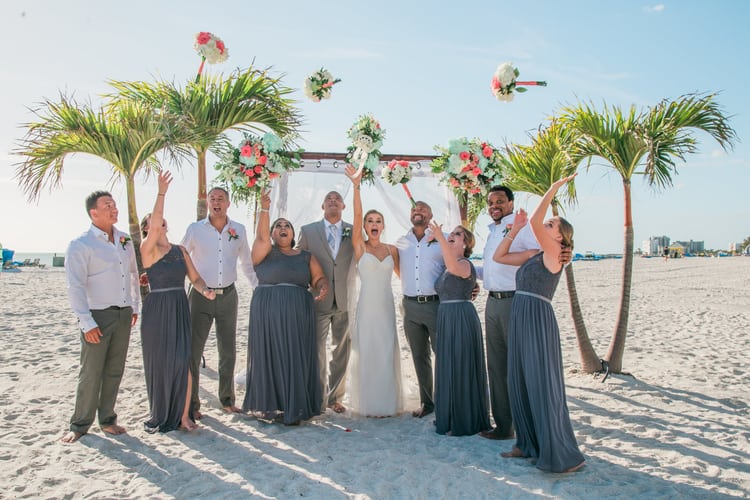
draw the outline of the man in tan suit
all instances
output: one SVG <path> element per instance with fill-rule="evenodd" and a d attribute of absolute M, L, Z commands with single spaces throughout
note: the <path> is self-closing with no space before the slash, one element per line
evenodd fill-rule
<path fill-rule="evenodd" d="M 337 413 L 343 413 L 346 409 L 341 402 L 345 391 L 345 379 L 351 347 L 348 308 L 348 280 L 353 260 L 353 250 L 351 240 L 352 225 L 340 219 L 345 206 L 342 196 L 337 192 L 331 191 L 326 196 L 322 205 L 324 216 L 322 220 L 303 226 L 300 230 L 298 247 L 312 253 L 319 262 L 330 285 L 328 296 L 316 303 L 318 349 L 321 385 L 324 389 L 324 404 Z M 327 341 L 330 330 L 333 350 L 330 365 L 327 361 Z"/>

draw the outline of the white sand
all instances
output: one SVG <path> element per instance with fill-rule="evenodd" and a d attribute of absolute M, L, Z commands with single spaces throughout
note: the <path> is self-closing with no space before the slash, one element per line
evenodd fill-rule
<path fill-rule="evenodd" d="M 75 322 L 67 302 L 62 269 L 30 270 L 0 276 L 1 315 L 0 388 L 0 498 L 238 498 L 254 495 L 261 497 L 363 498 L 652 497 L 699 497 L 748 496 L 750 489 L 750 362 L 750 257 L 714 259 L 636 259 L 625 368 L 635 376 L 613 375 L 605 382 L 577 373 L 578 357 L 564 282 L 554 299 L 562 334 L 569 407 L 576 435 L 588 462 L 580 472 L 568 475 L 542 473 L 526 460 L 502 459 L 499 453 L 510 448 L 511 441 L 489 441 L 476 436 L 455 438 L 436 435 L 431 418 L 358 419 L 329 412 L 298 428 L 265 424 L 248 417 L 223 415 L 217 402 L 216 350 L 212 335 L 206 350 L 208 368 L 203 371 L 201 391 L 205 416 L 197 432 L 150 435 L 141 429 L 147 410 L 138 327 L 134 330 L 117 409 L 128 435 L 107 437 L 96 426 L 77 443 L 68 446 L 59 442 L 72 411 L 78 366 L 79 344 Z M 615 323 L 621 276 L 621 260 L 574 263 L 578 288 L 591 337 L 600 356 L 604 355 Z M 238 361 L 244 364 L 249 290 L 243 282 L 241 288 Z M 404 382 L 416 393 L 416 382 L 408 348 L 401 337 Z M 475 303 L 483 317 L 484 293 Z M 413 395 L 408 408 L 417 407 Z"/>

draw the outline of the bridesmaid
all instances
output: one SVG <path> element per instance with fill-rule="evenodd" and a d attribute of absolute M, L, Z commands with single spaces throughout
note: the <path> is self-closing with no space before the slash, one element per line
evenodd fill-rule
<path fill-rule="evenodd" d="M 186 273 L 195 288 L 211 301 L 215 298 L 215 292 L 208 289 L 205 282 L 198 273 L 185 249 L 168 241 L 166 222 L 163 217 L 165 197 L 172 179 L 170 172 L 160 172 L 158 178 L 158 193 L 153 211 L 141 221 L 143 240 L 140 247 L 142 259 L 151 289 L 142 306 L 141 337 L 145 377 L 151 417 L 144 424 L 146 432 L 166 432 L 179 428 L 190 431 L 197 428 L 190 408 L 191 380 L 189 368 L 191 352 L 191 326 L 188 302 L 184 287 Z"/>
<path fill-rule="evenodd" d="M 459 225 L 446 238 L 439 224 L 432 220 L 430 227 L 442 251 L 446 269 L 436 282 L 435 288 L 439 296 L 436 343 L 435 394 L 436 432 L 453 436 L 472 435 L 491 428 L 488 410 L 488 384 L 486 376 L 483 339 L 480 320 L 471 299 L 476 283 L 476 270 L 468 258 L 471 254 L 475 243 L 474 235 L 467 229 Z"/>

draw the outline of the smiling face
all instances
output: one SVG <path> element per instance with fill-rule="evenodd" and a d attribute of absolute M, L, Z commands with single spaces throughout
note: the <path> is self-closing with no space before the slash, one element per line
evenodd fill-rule
<path fill-rule="evenodd" d="M 289 248 L 294 246 L 294 237 L 295 235 L 293 226 L 288 220 L 281 218 L 274 221 L 274 222 L 271 228 L 271 237 L 273 244 L 281 248 Z"/>
<path fill-rule="evenodd" d="M 227 215 L 227 211 L 230 205 L 230 201 L 227 193 L 223 190 L 219 188 L 213 188 L 209 193 L 206 201 L 209 215 L 210 218 L 224 219 Z"/>
<path fill-rule="evenodd" d="M 417 226 L 427 227 L 433 216 L 431 208 L 427 203 L 421 201 L 417 201 L 415 205 L 411 210 L 410 215 L 410 221 L 414 227 L 419 227 Z"/>
<path fill-rule="evenodd" d="M 372 239 L 379 240 L 385 228 L 383 215 L 375 210 L 370 210 L 365 215 L 363 219 L 363 228 L 368 239 Z"/>
<path fill-rule="evenodd" d="M 92 222 L 95 226 L 103 230 L 107 230 L 117 223 L 119 211 L 113 198 L 108 195 L 99 196 L 93 208 L 89 209 L 89 215 Z"/>
<path fill-rule="evenodd" d="M 510 199 L 505 191 L 499 190 L 497 191 L 492 191 L 488 196 L 487 206 L 488 214 L 495 223 L 499 223 L 506 215 L 513 213 L 514 209 L 514 202 Z"/>
<path fill-rule="evenodd" d="M 472 253 L 475 242 L 473 234 L 466 228 L 460 225 L 459 225 L 448 235 L 446 239 L 450 248 L 453 250 L 456 255 L 462 255 L 465 257 L 469 257 Z"/>

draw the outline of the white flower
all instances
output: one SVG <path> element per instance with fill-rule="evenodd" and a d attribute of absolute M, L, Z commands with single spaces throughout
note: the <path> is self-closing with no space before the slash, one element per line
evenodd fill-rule
<path fill-rule="evenodd" d="M 498 66 L 495 75 L 503 88 L 508 86 L 515 82 L 516 78 L 515 69 L 512 62 L 505 62 Z"/>

